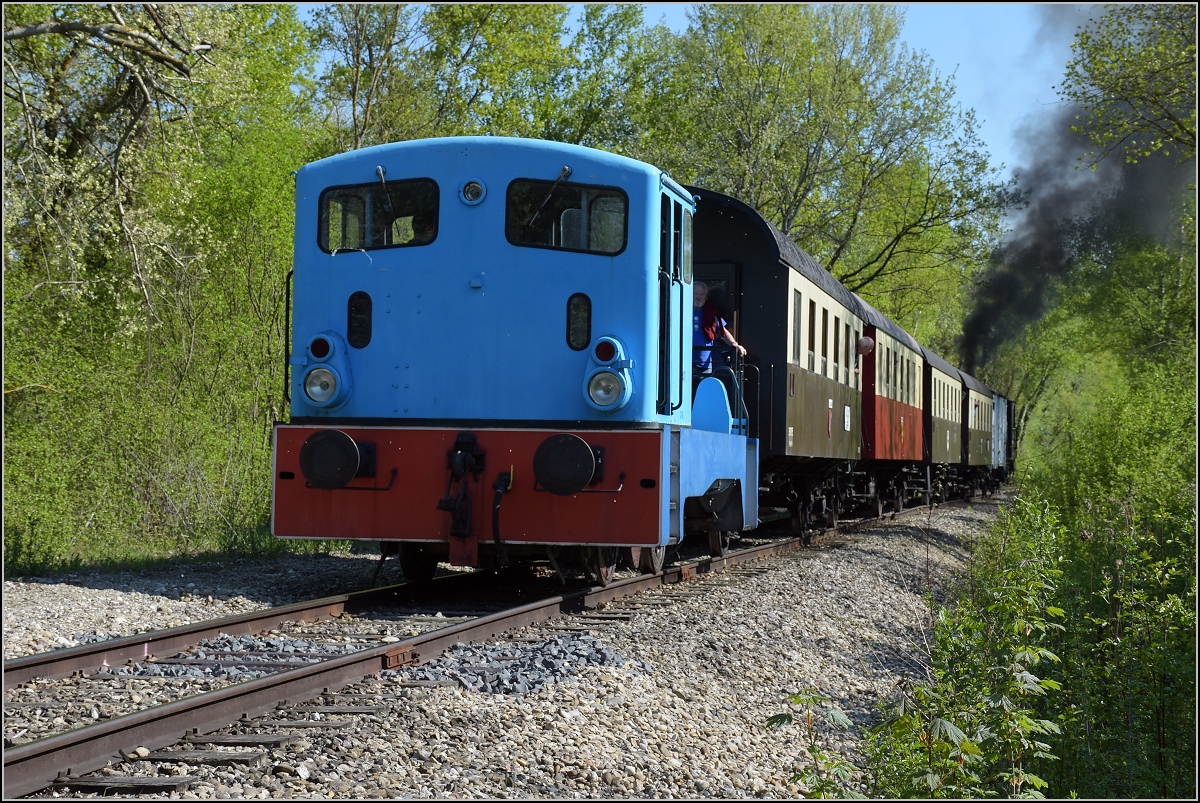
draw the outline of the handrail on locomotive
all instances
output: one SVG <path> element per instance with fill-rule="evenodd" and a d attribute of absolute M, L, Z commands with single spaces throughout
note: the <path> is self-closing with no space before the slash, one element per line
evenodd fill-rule
<path fill-rule="evenodd" d="M 708 351 L 713 353 L 711 370 L 704 373 L 703 376 L 727 377 L 726 392 L 730 402 L 730 409 L 733 416 L 733 433 L 746 437 L 758 438 L 759 422 L 758 411 L 761 388 L 761 376 L 758 366 L 745 359 L 735 347 L 722 343 L 715 343 L 711 345 L 693 346 L 694 356 Z M 750 369 L 754 370 L 756 395 L 755 435 L 750 436 L 749 431 L 750 420 L 748 407 L 745 401 L 745 372 Z M 723 361 L 718 365 L 718 356 Z M 697 365 L 693 359 L 693 366 Z"/>

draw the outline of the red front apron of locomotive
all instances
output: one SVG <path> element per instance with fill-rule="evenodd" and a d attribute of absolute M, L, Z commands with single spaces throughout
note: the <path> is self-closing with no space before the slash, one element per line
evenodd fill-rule
<path fill-rule="evenodd" d="M 484 456 L 484 469 L 478 476 L 468 473 L 472 525 L 470 537 L 489 542 L 492 538 L 493 484 L 501 472 L 512 472 L 512 485 L 501 501 L 500 534 L 506 543 L 658 545 L 661 519 L 661 432 L 654 430 L 630 431 L 576 431 L 590 446 L 603 448 L 603 480 L 571 496 L 559 496 L 534 486 L 533 457 L 539 445 L 553 432 L 543 430 L 471 429 Z M 462 429 L 336 427 L 359 443 L 376 443 L 375 477 L 356 477 L 345 488 L 326 490 L 309 486 L 300 469 L 299 455 L 306 438 L 324 427 L 279 425 L 275 430 L 272 532 L 276 537 L 295 538 L 451 541 L 451 514 L 436 505 L 447 493 L 447 457 Z M 393 468 L 398 469 L 394 482 L 387 489 Z"/>

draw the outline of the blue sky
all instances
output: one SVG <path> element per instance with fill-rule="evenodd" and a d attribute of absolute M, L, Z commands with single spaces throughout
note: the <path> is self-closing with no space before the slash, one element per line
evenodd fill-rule
<path fill-rule="evenodd" d="M 1093 6 L 1068 4 L 996 3 L 919 3 L 903 5 L 907 15 L 901 38 L 913 49 L 927 53 L 942 77 L 954 74 L 958 101 L 965 107 L 975 108 L 980 125 L 980 135 L 995 165 L 1006 164 L 1006 174 L 1026 161 L 1018 132 L 1026 125 L 1036 126 L 1057 108 L 1058 97 L 1053 87 L 1062 80 L 1076 24 L 1084 22 Z M 644 3 L 646 23 L 663 22 L 677 32 L 686 29 L 688 3 Z"/>

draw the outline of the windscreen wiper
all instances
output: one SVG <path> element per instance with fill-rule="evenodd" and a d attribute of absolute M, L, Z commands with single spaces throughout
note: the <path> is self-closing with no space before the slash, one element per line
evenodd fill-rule
<path fill-rule="evenodd" d="M 531 227 L 538 216 L 552 196 L 559 183 L 564 179 L 570 176 L 573 169 L 569 166 L 564 166 L 560 174 L 552 186 L 549 192 L 527 225 L 527 228 Z"/>

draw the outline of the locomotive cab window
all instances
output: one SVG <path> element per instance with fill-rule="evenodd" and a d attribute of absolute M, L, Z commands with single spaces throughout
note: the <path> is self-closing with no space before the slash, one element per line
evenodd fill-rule
<path fill-rule="evenodd" d="M 319 201 L 318 246 L 324 251 L 332 253 L 341 250 L 364 250 L 394 247 L 427 245 L 436 238 L 439 206 L 439 186 L 431 179 L 408 180 L 329 188 L 322 192 Z"/>
<path fill-rule="evenodd" d="M 505 232 L 511 244 L 599 254 L 614 255 L 624 250 L 626 241 L 628 203 L 626 194 L 618 188 L 587 186 L 561 182 L 522 179 L 511 182 L 507 191 Z"/>

